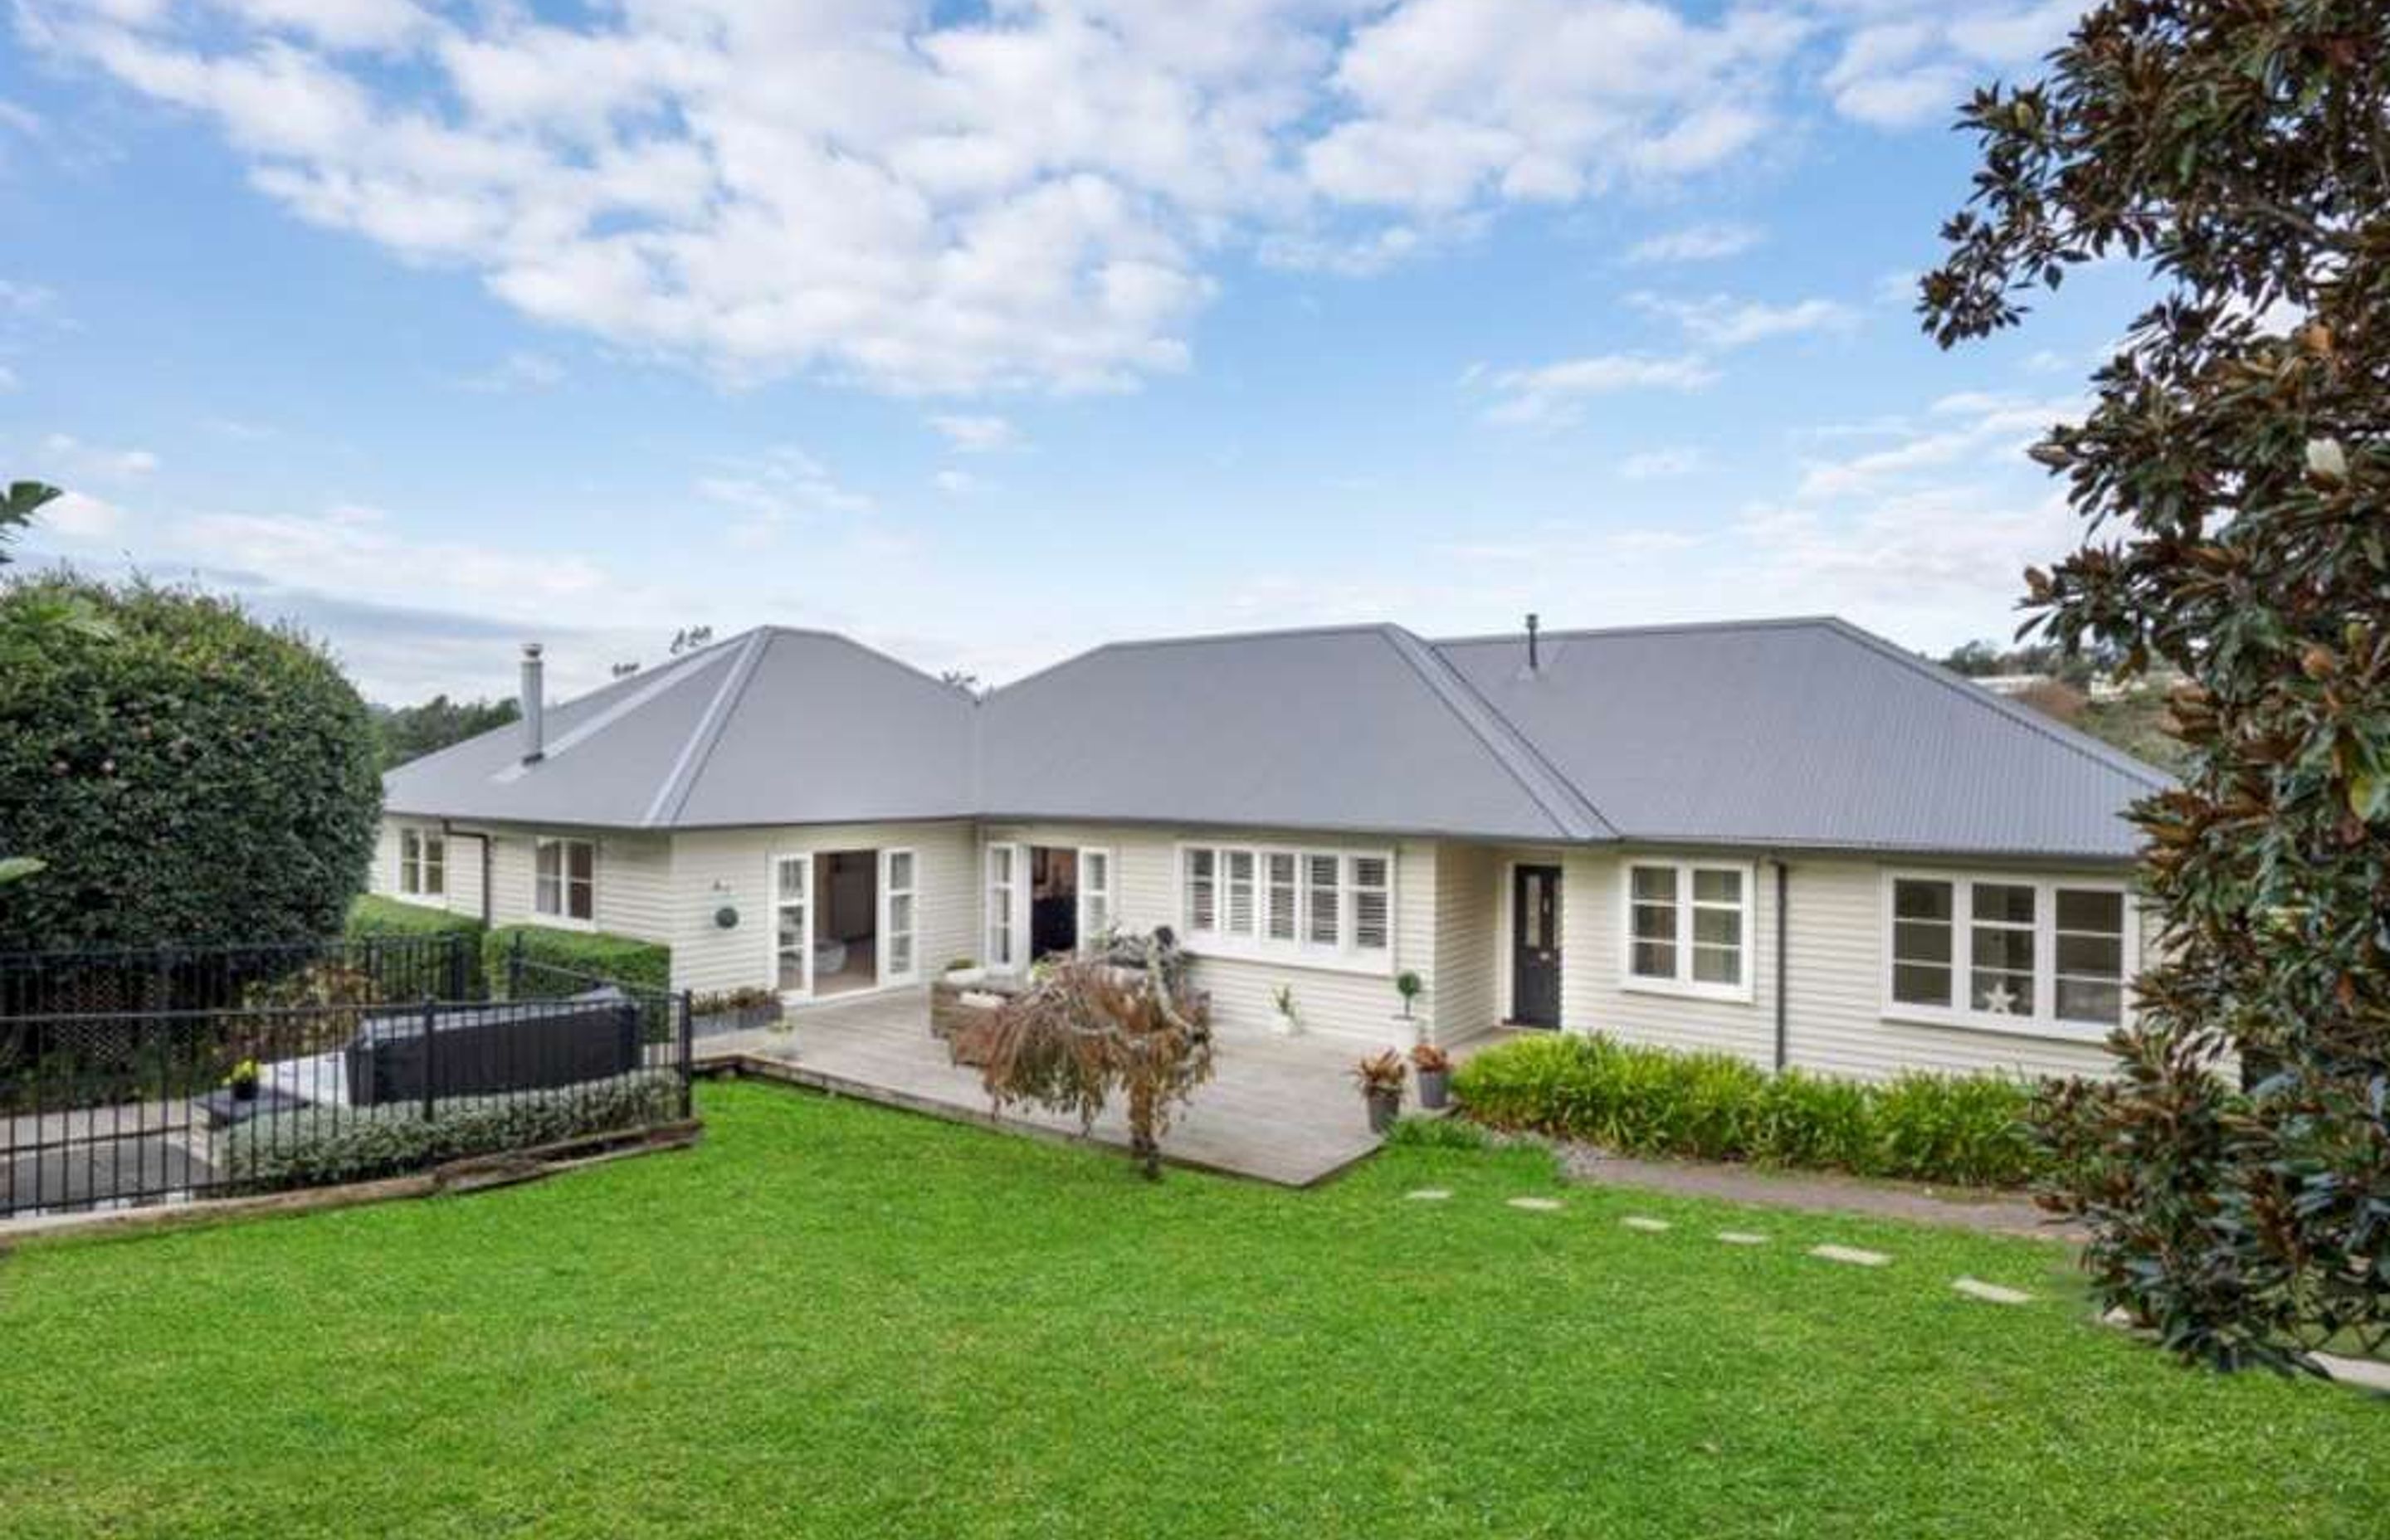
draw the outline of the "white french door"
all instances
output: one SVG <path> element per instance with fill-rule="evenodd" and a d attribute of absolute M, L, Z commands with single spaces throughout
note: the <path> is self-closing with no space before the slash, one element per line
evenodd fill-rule
<path fill-rule="evenodd" d="M 918 974 L 917 908 L 917 853 L 906 849 L 882 850 L 880 855 L 878 983 L 884 985 L 911 982 Z"/>
<path fill-rule="evenodd" d="M 773 923 L 772 928 L 774 987 L 784 995 L 809 996 L 813 988 L 812 891 L 813 855 L 806 853 L 776 856 L 773 863 Z"/>
<path fill-rule="evenodd" d="M 985 965 L 992 969 L 1009 972 L 1018 967 L 1024 938 L 1022 872 L 1023 861 L 1022 847 L 1014 843 L 992 843 L 986 849 Z"/>
<path fill-rule="evenodd" d="M 1077 892 L 1077 943 L 1083 953 L 1100 943 L 1114 919 L 1112 857 L 1109 849 L 1082 848 L 1077 852 L 1076 871 Z"/>

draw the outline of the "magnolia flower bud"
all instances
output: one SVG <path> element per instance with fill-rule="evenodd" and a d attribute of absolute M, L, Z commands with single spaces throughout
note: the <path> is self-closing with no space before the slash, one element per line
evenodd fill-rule
<path fill-rule="evenodd" d="M 2346 479 L 2347 464 L 2344 448 L 2336 439 L 2321 438 L 2308 441 L 2306 446 L 2306 462 L 2310 474 L 2334 481 Z"/>

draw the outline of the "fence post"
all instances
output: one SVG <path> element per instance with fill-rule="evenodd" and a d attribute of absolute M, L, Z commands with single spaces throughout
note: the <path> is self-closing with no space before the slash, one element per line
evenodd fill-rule
<path fill-rule="evenodd" d="M 422 1005 L 421 1029 L 422 1033 L 422 1050 L 419 1058 L 422 1078 L 421 1115 L 426 1123 L 435 1121 L 435 1104 L 436 1035 L 437 1011 L 428 994 Z"/>
<path fill-rule="evenodd" d="M 692 1111 L 693 1040 L 693 996 L 690 991 L 684 990 L 675 996 L 675 1004 L 680 1114 L 685 1120 Z"/>

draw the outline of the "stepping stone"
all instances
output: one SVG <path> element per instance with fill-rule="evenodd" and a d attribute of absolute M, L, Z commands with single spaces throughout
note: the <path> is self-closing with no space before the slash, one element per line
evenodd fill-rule
<path fill-rule="evenodd" d="M 2029 1303 L 2033 1296 L 2023 1291 L 1965 1277 L 1954 1280 L 1953 1289 L 1963 1295 L 1985 1302 L 2007 1305 L 2018 1305 Z"/>
<path fill-rule="evenodd" d="M 1887 1265 L 1892 1259 L 1888 1254 L 1869 1250 L 1828 1244 L 1811 1248 L 1808 1254 L 1815 1257 L 1860 1266 L 1878 1267 Z"/>
<path fill-rule="evenodd" d="M 1719 1242 L 1739 1246 L 1754 1246 L 1766 1244 L 1767 1239 L 1765 1235 L 1748 1232 L 1731 1231 L 1716 1232 L 1715 1238 Z"/>
<path fill-rule="evenodd" d="M 1509 1206 L 1518 1209 L 1534 1212 L 1549 1212 L 1561 1210 L 1563 1204 L 1559 1200 L 1541 1197 L 1516 1197 L 1507 1200 Z"/>
<path fill-rule="evenodd" d="M 1451 1190 L 1444 1188 L 1424 1188 L 1409 1191 L 1405 1196 L 1409 1200 L 1437 1201 L 1448 1200 L 1453 1196 Z"/>
<path fill-rule="evenodd" d="M 1622 1223 L 1625 1227 L 1648 1233 L 1664 1232 L 1672 1227 L 1669 1222 L 1639 1215 L 1632 1215 L 1623 1218 Z"/>

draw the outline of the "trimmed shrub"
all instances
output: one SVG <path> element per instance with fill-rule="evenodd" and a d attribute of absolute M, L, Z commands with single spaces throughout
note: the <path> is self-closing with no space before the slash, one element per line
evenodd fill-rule
<path fill-rule="evenodd" d="M 504 997 L 508 986 L 509 961 L 520 938 L 520 956 L 525 965 L 519 997 L 533 998 L 579 994 L 592 980 L 613 982 L 633 990 L 662 992 L 670 988 L 671 955 L 668 946 L 605 932 L 570 930 L 518 923 L 492 928 L 482 937 L 482 958 L 488 991 L 493 997 Z"/>
<path fill-rule="evenodd" d="M 68 574 L 24 580 L 0 589 L 0 623 L 12 615 L 71 602 L 108 622 L 108 635 L 64 630 L 8 666 L 0 681 L 0 822 L 10 853 L 40 857 L 46 869 L 9 884 L 0 906 L 0 951 L 85 946 L 203 946 L 312 941 L 338 931 L 352 896 L 363 888 L 376 841 L 380 799 L 375 736 L 365 706 L 328 655 L 296 630 L 257 624 L 231 601 L 139 582 L 114 587 Z"/>
<path fill-rule="evenodd" d="M 433 1120 L 426 1122 L 418 1105 L 400 1102 L 341 1111 L 336 1120 L 312 1109 L 262 1115 L 228 1135 L 216 1164 L 233 1192 L 256 1192 L 375 1179 L 411 1172 L 459 1159 L 527 1149 L 565 1139 L 666 1123 L 680 1117 L 679 1078 L 671 1071 L 647 1070 L 554 1095 L 456 1098 L 437 1102 Z"/>
<path fill-rule="evenodd" d="M 460 935 L 475 938 L 476 947 L 485 928 L 477 918 L 373 894 L 361 894 L 351 904 L 342 933 L 351 940 L 393 937 L 405 938 Z"/>
<path fill-rule="evenodd" d="M 1396 1119 L 1386 1134 L 1384 1143 L 1391 1148 L 1460 1149 L 1481 1149 L 1488 1144 L 1488 1136 L 1483 1127 L 1458 1118 L 1408 1116 Z"/>
<path fill-rule="evenodd" d="M 1519 1039 L 1470 1058 L 1456 1072 L 1453 1090 L 1466 1115 L 1494 1127 L 1531 1130 L 1629 1154 L 1682 1157 L 1846 1171 L 1857 1174 L 1983 1186 L 2019 1186 L 2038 1175 L 2043 1163 L 2024 1121 L 2033 1092 L 2029 1084 L 2007 1077 L 1908 1074 L 1882 1086 L 1792 1072 L 1771 1075 L 1730 1055 L 1681 1053 L 1619 1043 L 1599 1035 L 1550 1034 Z"/>

